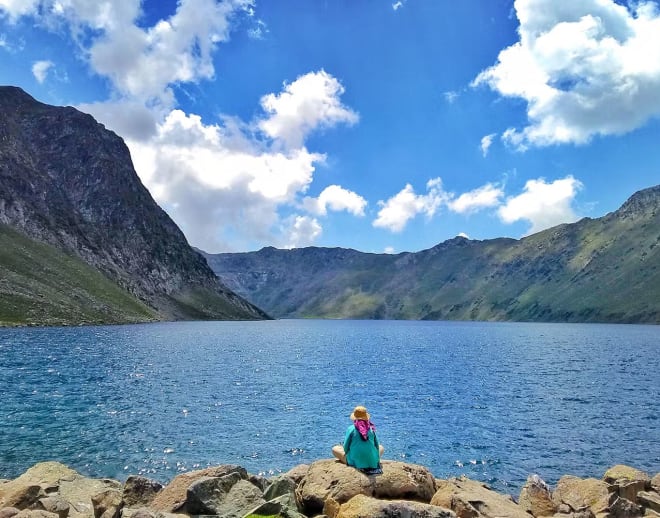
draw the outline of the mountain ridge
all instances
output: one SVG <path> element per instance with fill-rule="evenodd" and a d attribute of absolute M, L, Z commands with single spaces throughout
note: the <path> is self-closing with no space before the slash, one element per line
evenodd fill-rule
<path fill-rule="evenodd" d="M 290 250 L 265 249 L 241 254 L 205 254 L 211 267 L 233 289 L 278 318 L 363 318 L 548 321 L 553 322 L 627 322 L 660 323 L 660 185 L 635 192 L 620 208 L 599 218 L 584 218 L 574 223 L 560 225 L 520 239 L 498 238 L 480 241 L 456 237 L 419 252 L 403 252 L 395 255 L 366 253 L 348 249 L 327 249 L 312 247 Z"/>
<path fill-rule="evenodd" d="M 56 107 L 38 102 L 18 87 L 0 87 L 0 222 L 39 242 L 47 243 L 67 253 L 73 254 L 108 277 L 133 296 L 155 310 L 160 319 L 267 319 L 266 314 L 231 291 L 217 278 L 202 256 L 191 248 L 180 229 L 156 203 L 135 172 L 129 150 L 121 138 L 87 115 L 71 107 Z"/>

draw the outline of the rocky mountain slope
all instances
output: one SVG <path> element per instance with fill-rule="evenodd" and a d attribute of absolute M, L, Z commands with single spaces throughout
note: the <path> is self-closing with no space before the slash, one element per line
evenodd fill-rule
<path fill-rule="evenodd" d="M 46 243 L 75 256 L 102 273 L 143 305 L 152 308 L 146 312 L 160 319 L 248 319 L 265 318 L 265 314 L 230 290 L 218 280 L 202 256 L 191 248 L 177 226 L 155 202 L 135 173 L 128 149 L 122 139 L 89 116 L 69 107 L 54 107 L 40 103 L 18 88 L 0 86 L 0 222 L 39 242 Z M 18 285 L 8 285 L 9 275 L 2 269 L 3 298 L 19 289 Z M 76 312 L 72 310 L 67 321 L 77 322 Z M 30 274 L 39 277 L 39 271 Z"/>
<path fill-rule="evenodd" d="M 234 290 L 276 317 L 309 317 L 332 318 L 494 320 L 569 322 L 627 322 L 660 323 L 660 185 L 635 193 L 619 210 L 597 219 L 585 218 L 573 224 L 561 225 L 521 239 L 470 240 L 458 237 L 421 252 L 392 255 L 362 253 L 354 250 L 314 248 L 283 250 L 267 248 L 251 253 L 206 255 L 211 267 Z"/>

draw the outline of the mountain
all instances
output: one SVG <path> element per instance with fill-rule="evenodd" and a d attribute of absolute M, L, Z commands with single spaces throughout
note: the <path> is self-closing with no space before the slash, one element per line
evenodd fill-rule
<path fill-rule="evenodd" d="M 217 278 L 202 256 L 191 248 L 179 228 L 155 202 L 134 171 L 129 151 L 122 139 L 87 115 L 71 107 L 56 107 L 39 103 L 19 88 L 0 86 L 0 223 L 39 243 L 49 246 L 46 256 L 61 259 L 53 249 L 78 258 L 119 287 L 136 304 L 137 314 L 120 319 L 123 310 L 115 304 L 109 306 L 108 321 L 195 319 L 266 319 L 266 314 L 231 291 Z M 60 271 L 46 270 L 7 269 L 14 259 L 6 256 L 0 274 L 0 303 L 18 295 L 37 296 L 30 290 L 38 288 L 40 282 L 50 282 L 44 276 L 60 275 Z M 78 323 L 81 317 L 72 291 L 70 312 L 55 321 L 63 323 Z M 51 322 L 50 315 L 32 315 L 32 322 Z"/>
<path fill-rule="evenodd" d="M 257 252 L 233 254 L 205 254 L 210 266 L 234 290 L 276 317 L 386 319 L 474 320 L 572 322 L 660 323 L 660 185 L 636 193 L 616 211 L 597 219 L 586 218 L 572 224 L 561 225 L 518 240 L 504 238 L 481 241 L 456 237 L 425 251 L 393 255 L 364 253 L 346 249 L 308 248 L 288 250 L 265 248 Z"/>

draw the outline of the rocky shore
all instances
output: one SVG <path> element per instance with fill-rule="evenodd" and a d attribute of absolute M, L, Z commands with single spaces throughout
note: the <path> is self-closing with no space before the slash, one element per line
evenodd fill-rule
<path fill-rule="evenodd" d="M 319 460 L 309 465 L 299 465 L 286 473 L 270 478 L 250 474 L 242 466 L 223 465 L 180 475 L 164 486 L 153 480 L 139 476 L 131 476 L 123 483 L 114 480 L 87 478 L 59 462 L 40 462 L 14 480 L 0 480 L 0 518 L 180 518 L 188 516 L 219 516 L 231 518 L 264 517 L 300 518 L 311 517 L 347 518 L 373 517 L 392 518 L 540 518 L 660 518 L 660 473 L 651 476 L 631 467 L 618 465 L 611 468 L 600 478 L 582 478 L 566 475 L 551 489 L 538 475 L 530 475 L 516 498 L 493 491 L 485 484 L 465 478 L 437 479 L 424 466 L 383 460 L 383 474 L 369 476 L 333 460 Z"/>

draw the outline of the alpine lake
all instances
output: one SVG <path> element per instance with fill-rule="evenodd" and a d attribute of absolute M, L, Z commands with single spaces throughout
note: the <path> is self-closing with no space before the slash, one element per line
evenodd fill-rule
<path fill-rule="evenodd" d="M 342 441 L 354 405 L 367 406 L 388 459 L 423 464 L 439 478 L 462 475 L 491 483 L 494 489 L 516 491 L 532 473 L 553 484 L 564 474 L 598 478 L 614 464 L 627 464 L 652 474 L 660 471 L 660 327 L 633 325 L 379 321 L 282 320 L 257 322 L 184 322 L 121 326 L 0 329 L 0 478 L 14 478 L 39 461 L 58 460 L 88 476 L 123 479 L 137 473 L 165 482 L 184 471 L 220 464 L 238 464 L 253 472 L 268 476 L 330 456 L 331 446 Z"/>

